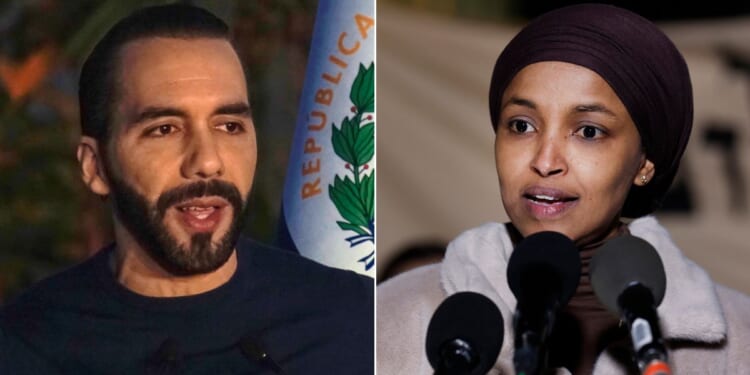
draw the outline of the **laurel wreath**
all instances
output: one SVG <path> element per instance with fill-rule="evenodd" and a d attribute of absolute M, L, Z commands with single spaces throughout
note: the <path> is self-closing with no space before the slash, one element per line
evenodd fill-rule
<path fill-rule="evenodd" d="M 361 63 L 350 92 L 353 116 L 344 118 L 338 128 L 332 123 L 332 143 L 335 154 L 345 162 L 345 167 L 349 172 L 342 177 L 336 174 L 333 184 L 329 185 L 329 196 L 343 219 L 336 222 L 343 231 L 350 231 L 355 234 L 347 238 L 350 248 L 368 242 L 374 243 L 374 204 L 375 170 L 368 165 L 374 157 L 375 147 L 374 133 L 375 125 L 372 114 L 375 108 L 374 87 L 374 62 L 366 68 Z M 367 255 L 357 261 L 363 263 L 366 271 L 372 268 L 375 262 L 374 245 L 373 250 Z"/>

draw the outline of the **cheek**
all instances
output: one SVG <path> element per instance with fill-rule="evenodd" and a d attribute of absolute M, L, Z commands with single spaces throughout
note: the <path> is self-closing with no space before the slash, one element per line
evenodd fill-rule
<path fill-rule="evenodd" d="M 496 146 L 495 158 L 497 174 L 501 189 L 505 189 L 512 188 L 514 184 L 522 181 L 522 177 L 529 169 L 530 162 L 527 149 L 513 146 L 506 144 Z"/>
<path fill-rule="evenodd" d="M 495 153 L 496 170 L 498 177 L 499 186 L 501 194 L 504 198 L 507 188 L 508 190 L 507 181 L 511 180 L 506 176 L 510 173 L 509 166 L 507 166 L 505 162 L 506 158 L 502 153 Z"/>
<path fill-rule="evenodd" d="M 522 183 L 529 177 L 524 175 L 528 168 L 528 163 L 524 164 L 524 159 L 521 153 L 512 151 L 507 147 L 495 154 L 496 162 L 496 169 L 498 176 L 498 181 L 500 192 L 500 196 L 502 204 L 507 213 L 512 217 L 521 209 L 520 191 Z"/>
<path fill-rule="evenodd" d="M 117 151 L 118 168 L 118 176 L 131 186 L 135 188 L 137 192 L 144 195 L 150 200 L 155 200 L 165 189 L 169 184 L 170 179 L 175 179 L 175 174 L 179 174 L 180 163 L 182 159 L 179 153 L 174 152 L 174 148 L 170 147 L 151 148 L 147 147 L 129 148 L 127 144 L 123 144 Z"/>
<path fill-rule="evenodd" d="M 576 175 L 580 186 L 589 191 L 590 200 L 597 200 L 601 206 L 621 206 L 632 185 L 633 175 L 638 158 L 631 155 L 625 156 L 626 152 L 613 151 L 597 153 L 597 157 L 586 156 L 575 158 L 571 160 L 576 169 Z"/>
<path fill-rule="evenodd" d="M 224 163 L 228 173 L 236 179 L 236 183 L 240 189 L 244 192 L 249 189 L 252 184 L 257 164 L 257 148 L 254 137 L 249 139 L 227 147 L 226 151 L 223 157 Z"/>
<path fill-rule="evenodd" d="M 503 174 L 507 169 L 506 163 L 507 159 L 507 146 L 503 145 L 499 137 L 496 137 L 494 148 L 494 152 L 496 168 L 497 173 L 499 178 L 502 184 Z"/>

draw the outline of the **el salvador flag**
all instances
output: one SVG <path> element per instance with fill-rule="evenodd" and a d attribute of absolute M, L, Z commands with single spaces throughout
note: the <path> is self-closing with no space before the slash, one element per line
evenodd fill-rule
<path fill-rule="evenodd" d="M 374 277 L 375 251 L 375 84 L 375 13 L 374 0 L 360 1 L 321 0 L 319 3 L 290 157 L 285 181 L 279 237 L 279 246 L 297 250 L 300 254 L 330 266 L 351 270 Z"/>

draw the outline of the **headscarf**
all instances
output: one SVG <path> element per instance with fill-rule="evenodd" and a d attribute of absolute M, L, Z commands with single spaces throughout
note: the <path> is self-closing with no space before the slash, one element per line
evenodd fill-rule
<path fill-rule="evenodd" d="M 553 10 L 534 19 L 515 36 L 499 56 L 493 72 L 489 95 L 489 106 L 493 129 L 497 129 L 503 92 L 516 74 L 527 65 L 544 61 L 559 61 L 583 66 L 597 73 L 609 84 L 627 109 L 639 132 L 646 157 L 655 164 L 655 176 L 643 187 L 632 185 L 623 208 L 622 216 L 634 218 L 651 213 L 658 207 L 676 175 L 681 157 L 687 145 L 693 121 L 693 99 L 689 72 L 683 57 L 668 37 L 652 22 L 628 10 L 606 4 L 579 4 Z"/>

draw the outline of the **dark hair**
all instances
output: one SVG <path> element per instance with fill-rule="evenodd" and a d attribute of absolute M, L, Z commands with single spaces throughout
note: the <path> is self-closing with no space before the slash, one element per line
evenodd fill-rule
<path fill-rule="evenodd" d="M 206 37 L 230 40 L 229 28 L 225 22 L 204 9 L 184 4 L 170 4 L 139 9 L 115 24 L 97 44 L 83 65 L 79 82 L 79 100 L 82 134 L 93 137 L 100 142 L 106 141 L 110 134 L 110 124 L 113 104 L 119 94 L 116 85 L 116 79 L 119 69 L 118 63 L 120 50 L 127 43 L 138 39 L 154 37 L 164 37 L 185 39 Z"/>

